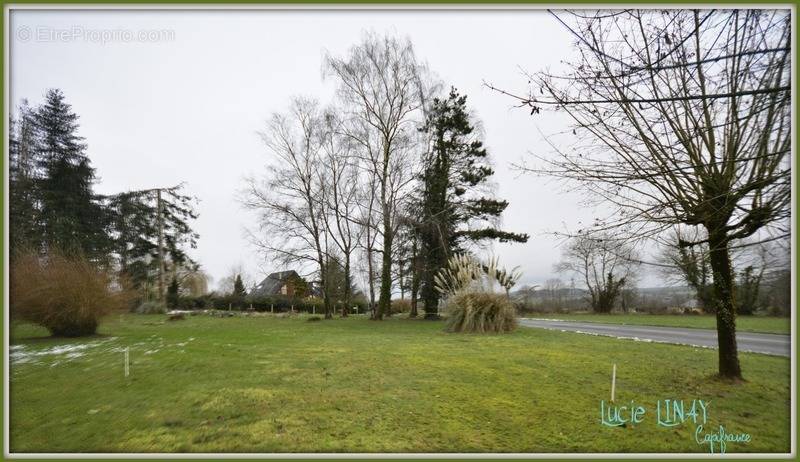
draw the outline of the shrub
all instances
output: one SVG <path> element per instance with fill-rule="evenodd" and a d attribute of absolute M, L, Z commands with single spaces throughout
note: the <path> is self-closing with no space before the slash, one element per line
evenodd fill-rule
<path fill-rule="evenodd" d="M 267 296 L 249 296 L 244 299 L 243 306 L 248 310 L 252 304 L 254 311 L 265 312 L 270 312 L 271 308 L 275 312 L 286 312 L 291 310 L 310 313 L 314 312 L 318 314 L 323 313 L 322 300 L 315 297 L 308 297 L 304 298 L 290 297 L 283 295 L 269 295 Z M 227 309 L 228 304 L 224 304 L 225 309 Z"/>
<path fill-rule="evenodd" d="M 408 299 L 397 299 L 391 301 L 390 309 L 388 314 L 391 315 L 403 313 L 409 313 L 411 310 L 411 301 Z"/>
<path fill-rule="evenodd" d="M 178 309 L 183 310 L 200 310 L 208 308 L 212 305 L 210 295 L 202 295 L 200 296 L 180 296 L 177 305 Z"/>
<path fill-rule="evenodd" d="M 138 306 L 135 311 L 138 314 L 162 314 L 166 313 L 166 307 L 163 303 L 156 301 L 145 301 Z"/>
<path fill-rule="evenodd" d="M 502 294 L 479 292 L 462 292 L 449 297 L 445 303 L 446 321 L 446 332 L 498 333 L 511 332 L 517 327 L 516 311 L 513 304 L 506 295 Z"/>
<path fill-rule="evenodd" d="M 107 271 L 98 268 L 84 257 L 69 257 L 55 253 L 44 258 L 34 254 L 29 254 L 16 256 L 11 268 L 10 281 L 10 292 L 11 312 L 14 317 L 40 325 L 48 329 L 52 335 L 72 337 L 94 334 L 102 317 L 118 310 L 123 310 L 128 307 L 131 299 L 131 293 Z"/>
<path fill-rule="evenodd" d="M 517 266 L 509 272 L 499 266 L 499 260 L 495 257 L 484 263 L 466 255 L 455 255 L 448 261 L 448 265 L 440 270 L 435 276 L 436 289 L 444 296 L 455 294 L 462 291 L 483 292 L 493 293 L 497 287 L 504 289 L 507 295 L 521 276 Z"/>
<path fill-rule="evenodd" d="M 500 268 L 498 260 L 494 257 L 484 264 L 470 257 L 457 255 L 448 262 L 448 266 L 436 275 L 437 288 L 446 298 L 444 309 L 447 316 L 445 330 L 449 332 L 499 333 L 514 331 L 517 325 L 516 309 L 508 294 L 521 275 L 516 268 L 510 272 Z M 495 293 L 499 287 L 504 293 Z"/>

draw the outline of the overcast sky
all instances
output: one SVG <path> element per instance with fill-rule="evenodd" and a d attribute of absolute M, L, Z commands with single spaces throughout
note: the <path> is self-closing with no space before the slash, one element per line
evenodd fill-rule
<path fill-rule="evenodd" d="M 95 188 L 100 194 L 186 183 L 187 191 L 200 199 L 196 229 L 201 236 L 193 255 L 217 282 L 239 263 L 256 279 L 277 268 L 260 260 L 244 237 L 243 228 L 253 225 L 253 217 L 235 200 L 244 176 L 261 172 L 268 154 L 257 134 L 270 114 L 285 109 L 292 94 L 303 94 L 331 100 L 334 83 L 322 79 L 321 64 L 324 50 L 340 56 L 368 30 L 410 37 L 418 54 L 442 80 L 468 96 L 471 109 L 482 120 L 486 143 L 496 166 L 497 196 L 511 202 L 502 221 L 507 230 L 531 234 L 528 244 L 494 245 L 494 251 L 506 266 L 522 266 L 525 284 L 537 284 L 553 276 L 553 264 L 560 258 L 559 241 L 548 232 L 577 226 L 595 215 L 580 207 L 578 195 L 563 193 L 561 185 L 521 174 L 510 167 L 532 152 L 549 152 L 541 133 L 554 133 L 566 127 L 563 115 L 550 112 L 535 116 L 513 106 L 513 101 L 481 86 L 484 80 L 506 89 L 524 90 L 527 80 L 519 69 L 534 71 L 555 66 L 572 52 L 572 37 L 545 11 L 57 11 L 15 11 L 11 17 L 11 100 L 15 106 L 23 97 L 38 105 L 47 88 L 61 88 L 81 120 L 80 134 L 87 139 L 89 155 L 99 177 Z M 646 277 L 642 285 L 653 285 Z"/>

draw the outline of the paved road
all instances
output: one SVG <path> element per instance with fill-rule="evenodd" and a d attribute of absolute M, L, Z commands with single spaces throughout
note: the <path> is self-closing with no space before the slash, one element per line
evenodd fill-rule
<path fill-rule="evenodd" d="M 568 321 L 522 318 L 519 323 L 524 326 L 607 336 L 644 341 L 679 344 L 717 348 L 717 334 L 715 330 L 705 329 L 605 324 L 601 323 Z M 742 332 L 737 332 L 737 344 L 739 351 L 761 353 L 782 356 L 790 356 L 791 341 L 789 335 Z"/>

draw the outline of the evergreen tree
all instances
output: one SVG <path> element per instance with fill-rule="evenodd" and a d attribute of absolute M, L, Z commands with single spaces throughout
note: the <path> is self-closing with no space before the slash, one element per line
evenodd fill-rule
<path fill-rule="evenodd" d="M 167 288 L 167 292 L 166 303 L 169 308 L 177 308 L 179 300 L 179 283 L 176 276 L 174 274 L 170 283 Z"/>
<path fill-rule="evenodd" d="M 35 250 L 40 250 L 42 240 L 38 207 L 38 191 L 36 187 L 37 168 L 36 132 L 33 120 L 33 110 L 24 99 L 19 109 L 19 116 L 17 120 L 11 119 L 9 125 L 9 227 L 10 247 L 13 255 L 16 251 Z"/>
<path fill-rule="evenodd" d="M 134 288 L 141 290 L 146 297 L 155 287 L 159 264 L 158 233 L 158 219 L 159 213 L 155 190 L 143 190 L 122 193 L 106 197 L 106 204 L 111 221 L 110 226 L 112 237 L 111 248 L 119 262 L 120 271 Z M 196 270 L 198 265 L 186 254 L 185 247 L 195 248 L 198 235 L 191 228 L 190 221 L 198 217 L 192 205 L 196 198 L 181 193 L 182 184 L 168 188 L 162 188 L 162 214 L 164 236 L 165 266 L 175 267 L 180 266 Z"/>
<path fill-rule="evenodd" d="M 36 181 L 40 204 L 41 227 L 44 250 L 59 249 L 69 254 L 81 254 L 94 261 L 104 261 L 108 255 L 109 241 L 107 230 L 108 218 L 102 206 L 92 190 L 92 185 L 95 178 L 95 171 L 85 153 L 86 147 L 82 137 L 78 136 L 78 116 L 73 112 L 60 90 L 52 89 L 45 94 L 45 103 L 32 113 L 32 120 L 36 132 L 37 166 L 42 175 Z"/>
<path fill-rule="evenodd" d="M 446 99 L 435 98 L 425 124 L 422 129 L 430 138 L 430 147 L 423 160 L 422 189 L 420 201 L 415 205 L 415 211 L 421 218 L 417 224 L 420 248 L 420 255 L 424 262 L 421 266 L 421 296 L 425 305 L 426 317 L 436 317 L 439 295 L 434 284 L 434 275 L 445 266 L 450 256 L 465 249 L 469 243 L 487 240 L 497 240 L 501 242 L 526 242 L 529 235 L 506 232 L 494 226 L 509 202 L 482 195 L 488 180 L 494 172 L 489 163 L 488 154 L 476 133 L 467 110 L 466 96 L 460 94 L 453 88 Z"/>
<path fill-rule="evenodd" d="M 353 295 L 358 289 L 348 277 L 343 264 L 341 262 L 340 258 L 334 255 L 327 255 L 325 268 L 326 272 L 325 279 L 326 290 L 328 291 L 328 296 L 335 312 L 339 308 L 345 308 L 341 312 L 343 316 L 347 316 L 347 311 L 352 303 Z"/>
<path fill-rule="evenodd" d="M 740 278 L 735 288 L 736 300 L 736 310 L 738 315 L 752 315 L 759 309 L 759 296 L 761 285 L 765 270 L 764 266 L 757 270 L 752 265 L 748 265 L 740 274 Z"/>
<path fill-rule="evenodd" d="M 243 299 L 246 294 L 245 288 L 240 274 L 237 274 L 234 283 L 233 294 L 235 297 L 239 297 Z"/>

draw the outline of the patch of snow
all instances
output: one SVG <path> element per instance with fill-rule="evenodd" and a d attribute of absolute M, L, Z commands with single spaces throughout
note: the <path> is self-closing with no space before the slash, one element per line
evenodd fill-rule
<path fill-rule="evenodd" d="M 195 312 L 196 311 L 186 310 L 171 310 L 166 313 L 167 315 L 178 314 L 191 314 Z"/>
<path fill-rule="evenodd" d="M 40 350 L 32 350 L 28 346 L 20 344 L 11 346 L 9 357 L 10 361 L 16 365 L 36 362 L 40 359 L 50 356 L 60 356 L 62 360 L 68 361 L 82 357 L 86 355 L 87 351 L 94 348 L 115 340 L 116 336 L 103 340 L 80 344 L 58 345 Z M 61 363 L 63 361 L 55 361 L 51 366 Z"/>

